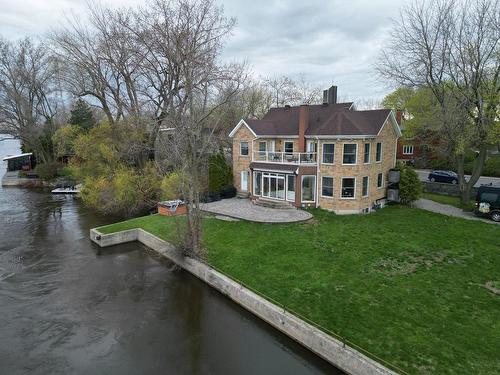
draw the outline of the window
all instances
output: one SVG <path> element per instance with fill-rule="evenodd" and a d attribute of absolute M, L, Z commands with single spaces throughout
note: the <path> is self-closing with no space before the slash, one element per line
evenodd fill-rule
<path fill-rule="evenodd" d="M 254 172 L 254 195 L 258 195 L 257 196 L 261 195 L 262 187 L 261 189 L 262 179 L 262 173 L 260 172 Z"/>
<path fill-rule="evenodd" d="M 342 182 L 341 197 L 342 198 L 352 199 L 355 198 L 355 178 L 342 178 Z"/>
<path fill-rule="evenodd" d="M 265 153 L 267 150 L 267 142 L 265 141 L 260 141 L 259 144 L 259 152 L 261 153 Z"/>
<path fill-rule="evenodd" d="M 363 197 L 367 197 L 368 196 L 369 188 L 369 178 L 368 176 L 364 176 L 362 182 L 362 195 Z"/>
<path fill-rule="evenodd" d="M 413 153 L 413 145 L 404 145 L 403 148 L 403 154 L 406 155 L 412 155 Z"/>
<path fill-rule="evenodd" d="M 312 176 L 304 175 L 306 176 L 302 176 L 302 187 L 301 191 L 302 195 L 302 201 L 305 202 L 314 202 L 315 200 L 315 188 L 316 176 Z"/>
<path fill-rule="evenodd" d="M 293 142 L 287 141 L 285 142 L 284 143 L 284 152 L 287 153 L 293 153 Z"/>
<path fill-rule="evenodd" d="M 365 143 L 364 146 L 364 163 L 366 164 L 370 162 L 370 143 Z"/>
<path fill-rule="evenodd" d="M 323 161 L 321 162 L 328 164 L 333 164 L 334 162 L 334 155 L 335 145 L 331 143 L 326 143 L 328 144 L 323 144 Z"/>
<path fill-rule="evenodd" d="M 324 197 L 333 197 L 333 178 L 331 177 L 322 177 L 322 186 L 321 195 Z"/>
<path fill-rule="evenodd" d="M 379 173 L 377 177 L 377 188 L 379 188 L 383 187 L 383 173 Z"/>
<path fill-rule="evenodd" d="M 380 162 L 381 161 L 382 151 L 382 143 L 378 142 L 376 145 L 376 162 Z"/>
<path fill-rule="evenodd" d="M 240 155 L 243 156 L 248 156 L 249 154 L 249 145 L 247 141 L 241 141 L 240 144 Z"/>
<path fill-rule="evenodd" d="M 356 162 L 357 144 L 344 144 L 343 157 L 343 164 L 356 164 Z"/>

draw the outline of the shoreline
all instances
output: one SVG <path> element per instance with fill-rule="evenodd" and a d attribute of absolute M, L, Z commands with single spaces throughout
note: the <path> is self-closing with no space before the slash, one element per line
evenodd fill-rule
<path fill-rule="evenodd" d="M 108 234 L 100 233 L 96 227 L 90 230 L 90 239 L 100 247 L 106 247 L 134 241 L 138 241 L 162 256 L 168 259 L 200 279 L 256 316 L 263 320 L 341 370 L 349 374 L 373 375 L 377 374 L 392 375 L 396 373 L 339 340 L 285 310 L 281 307 L 260 296 L 244 286 L 206 264 L 196 259 L 180 256 L 173 245 L 142 229 L 131 229 Z"/>

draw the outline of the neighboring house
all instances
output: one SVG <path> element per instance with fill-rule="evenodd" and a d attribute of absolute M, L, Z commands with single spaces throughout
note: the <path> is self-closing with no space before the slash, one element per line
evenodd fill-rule
<path fill-rule="evenodd" d="M 418 167 L 428 167 L 429 161 L 436 158 L 435 154 L 433 151 L 435 147 L 439 147 L 439 141 L 434 139 L 434 137 L 429 136 L 425 138 L 421 136 L 409 136 L 405 135 L 404 122 L 404 116 L 402 111 L 398 110 L 395 115 L 396 120 L 399 125 L 403 135 L 398 139 L 397 150 L 397 161 L 404 164 L 410 163 Z"/>
<path fill-rule="evenodd" d="M 397 139 L 402 135 L 393 113 L 388 109 L 357 111 L 351 103 L 336 103 L 336 86 L 324 92 L 324 105 L 303 105 L 296 107 L 273 108 L 260 120 L 241 120 L 230 133 L 233 140 L 233 164 L 234 184 L 240 195 L 248 194 L 255 203 L 263 204 L 279 202 L 296 206 L 312 206 L 334 211 L 340 214 L 368 212 L 374 207 L 385 203 L 388 170 L 395 166 Z"/>

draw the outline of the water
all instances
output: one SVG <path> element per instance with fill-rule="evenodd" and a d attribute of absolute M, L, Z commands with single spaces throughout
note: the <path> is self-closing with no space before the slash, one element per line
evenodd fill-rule
<path fill-rule="evenodd" d="M 0 188 L 0 374 L 304 374 L 341 373 L 325 362 L 250 314 L 188 273 L 174 268 L 171 263 L 152 256 L 139 244 L 128 244 L 100 250 L 88 240 L 88 229 L 114 221 L 81 207 L 77 199 L 68 196 L 53 196 L 47 192 L 14 188 Z M 0 143 L 0 157 L 18 152 L 18 142 L 4 141 Z"/>

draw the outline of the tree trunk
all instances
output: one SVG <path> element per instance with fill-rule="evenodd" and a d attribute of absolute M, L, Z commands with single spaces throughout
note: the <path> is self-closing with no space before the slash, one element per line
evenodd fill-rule
<path fill-rule="evenodd" d="M 486 145 L 481 145 L 479 153 L 473 165 L 473 168 L 470 179 L 466 182 L 464 175 L 465 175 L 464 166 L 465 162 L 463 153 L 457 157 L 457 172 L 459 181 L 459 185 L 461 200 L 464 205 L 468 205 L 469 203 L 472 189 L 477 182 L 482 172 L 486 158 L 487 153 L 487 149 Z"/>

